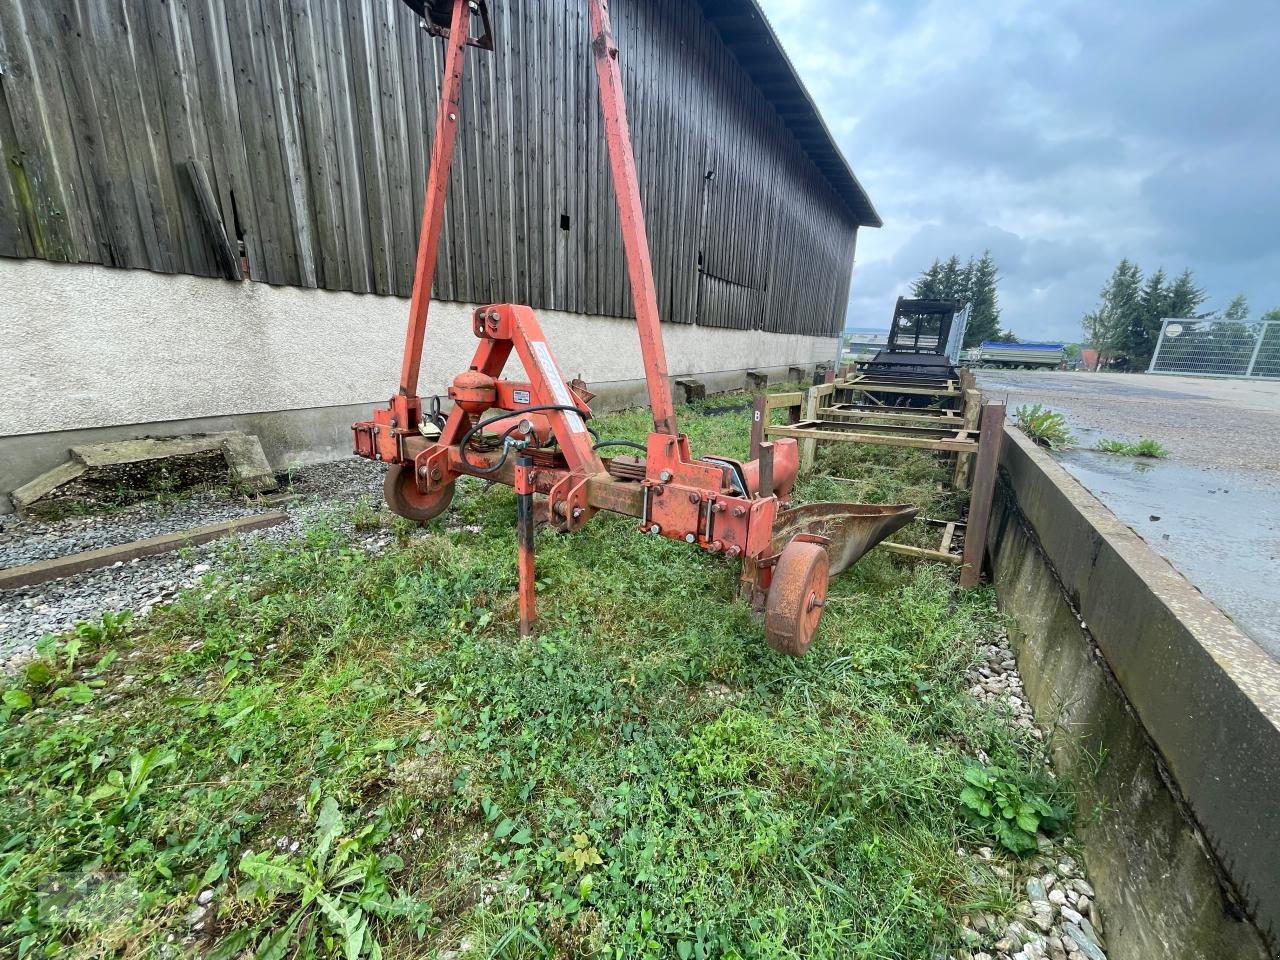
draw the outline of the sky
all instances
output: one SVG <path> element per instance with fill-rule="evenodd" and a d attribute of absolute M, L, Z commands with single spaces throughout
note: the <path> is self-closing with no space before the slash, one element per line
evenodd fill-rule
<path fill-rule="evenodd" d="M 759 0 L 885 226 L 860 230 L 847 325 L 886 328 L 896 299 L 935 258 L 979 256 L 989 248 L 1000 269 L 1001 324 L 1025 339 L 1080 340 L 1080 316 L 1096 305 L 1099 292 L 1122 256 L 1134 260 L 1148 273 L 1161 266 L 1171 275 L 1189 267 L 1210 295 L 1209 309 L 1222 309 L 1237 292 L 1248 295 L 1253 317 L 1280 304 L 1280 0 L 1123 0 L 1075 2 L 1068 0 L 887 0 L 883 3 L 840 0 Z"/>

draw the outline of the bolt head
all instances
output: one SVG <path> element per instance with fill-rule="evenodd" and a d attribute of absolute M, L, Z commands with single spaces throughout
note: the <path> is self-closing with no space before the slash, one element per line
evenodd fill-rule
<path fill-rule="evenodd" d="M 428 466 L 424 465 L 418 468 L 418 472 L 420 476 L 428 476 Z"/>
<path fill-rule="evenodd" d="M 649 532 L 653 534 L 660 534 L 661 529 L 659 524 L 654 523 L 649 527 Z"/>
<path fill-rule="evenodd" d="M 669 471 L 665 470 L 660 473 L 660 479 L 664 482 L 669 482 L 672 478 L 673 474 Z"/>
<path fill-rule="evenodd" d="M 695 492 L 688 493 L 688 499 L 691 504 L 696 504 L 700 502 L 701 498 L 699 494 Z"/>
<path fill-rule="evenodd" d="M 583 512 L 582 507 L 574 507 L 572 511 L 572 515 L 574 519 L 580 518 Z"/>
<path fill-rule="evenodd" d="M 431 470 L 430 475 L 432 480 L 438 482 L 442 477 L 441 471 L 437 468 Z"/>
<path fill-rule="evenodd" d="M 746 513 L 745 508 L 739 506 L 735 506 L 732 511 L 732 517 L 738 518 L 742 517 Z"/>
<path fill-rule="evenodd" d="M 686 542 L 691 544 L 696 541 L 696 537 L 694 533 L 691 532 L 686 534 L 684 538 Z"/>

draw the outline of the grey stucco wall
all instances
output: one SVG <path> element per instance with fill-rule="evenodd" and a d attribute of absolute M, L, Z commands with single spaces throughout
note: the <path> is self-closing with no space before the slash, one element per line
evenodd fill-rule
<path fill-rule="evenodd" d="M 142 435 L 236 428 L 260 433 L 276 467 L 348 454 L 352 412 L 362 419 L 396 389 L 407 314 L 406 299 L 44 262 L 0 259 L 0 494 L 64 460 L 67 445 Z M 720 389 L 742 386 L 745 369 L 809 368 L 834 357 L 835 339 L 669 324 L 662 328 L 672 377 L 697 377 Z M 541 310 L 538 315 L 565 376 L 582 376 L 608 405 L 644 401 L 639 343 L 634 321 Z M 453 376 L 468 366 L 478 341 L 471 331 L 471 304 L 432 302 L 420 389 L 425 394 L 443 394 Z M 507 375 L 523 375 L 514 359 Z"/>
<path fill-rule="evenodd" d="M 1043 723 L 1052 729 L 1055 758 L 1080 789 L 1082 834 L 1109 932 L 1111 955 L 1121 958 L 1252 958 L 1277 953 L 1280 918 L 1280 666 L 1050 457 L 1017 431 L 1009 428 L 1002 458 L 1002 483 L 988 536 L 995 583 L 1002 607 L 1013 618 L 1015 647 L 1029 697 Z"/>

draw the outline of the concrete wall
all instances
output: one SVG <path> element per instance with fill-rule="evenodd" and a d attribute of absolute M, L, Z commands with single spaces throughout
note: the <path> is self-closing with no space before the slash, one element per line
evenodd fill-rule
<path fill-rule="evenodd" d="M 407 314 L 407 299 L 42 262 L 0 259 L 0 492 L 4 493 L 64 459 L 69 444 L 198 430 L 238 428 L 260 433 L 275 467 L 350 454 L 349 424 L 395 392 Z M 746 369 L 768 369 L 782 375 L 791 366 L 807 367 L 834 358 L 835 339 L 668 324 L 663 329 L 671 375 L 704 379 L 711 390 L 741 387 Z M 633 321 L 542 310 L 539 316 L 565 377 L 582 376 L 610 407 L 644 401 L 639 343 Z M 471 304 L 432 302 L 420 392 L 443 394 L 453 376 L 468 365 L 477 342 L 470 328 Z M 514 362 L 508 374 L 522 374 Z"/>
<path fill-rule="evenodd" d="M 995 583 L 1002 607 L 1011 616 L 1019 668 L 1040 721 L 1051 728 L 1056 762 L 1079 788 L 1081 833 L 1107 927 L 1109 955 L 1115 958 L 1261 958 L 1277 951 L 1280 913 L 1280 666 L 1049 456 L 1011 428 L 1002 454 L 1002 480 L 988 537 Z"/>

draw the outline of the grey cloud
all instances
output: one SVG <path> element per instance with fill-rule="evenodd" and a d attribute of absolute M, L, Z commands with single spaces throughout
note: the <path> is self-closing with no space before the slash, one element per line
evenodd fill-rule
<path fill-rule="evenodd" d="M 1079 337 L 1079 321 L 1119 258 L 1126 255 L 1148 269 L 1190 267 L 1220 305 L 1242 289 L 1260 312 L 1280 300 L 1280 111 L 1274 61 L 1280 52 L 1280 5 L 1273 0 L 1249 0 L 1227 6 L 1207 0 L 1077 4 L 1068 0 L 828 4 L 825 0 L 762 0 L 770 17 L 887 225 L 861 235 L 849 316 L 852 323 L 886 323 L 895 297 L 936 257 L 976 255 L 990 247 L 1001 268 L 1004 322 L 1023 336 Z"/>

